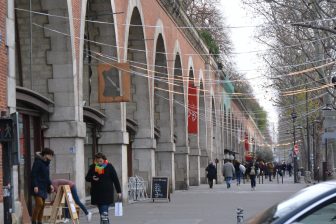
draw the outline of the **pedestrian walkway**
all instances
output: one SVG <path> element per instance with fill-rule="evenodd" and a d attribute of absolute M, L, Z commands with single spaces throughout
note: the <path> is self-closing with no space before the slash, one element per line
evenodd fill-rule
<path fill-rule="evenodd" d="M 244 208 L 244 217 L 245 219 L 270 206 L 289 197 L 289 196 L 308 185 L 304 184 L 293 184 L 293 178 L 284 177 L 284 184 L 277 184 L 276 179 L 271 182 L 264 180 L 264 184 L 258 184 L 258 178 L 257 181 L 256 191 L 251 191 L 249 181 L 237 187 L 234 180 L 231 189 L 226 189 L 226 184 L 220 184 L 214 185 L 214 189 L 210 189 L 208 185 L 204 185 L 193 187 L 186 191 L 175 191 L 172 195 L 171 203 L 165 201 L 153 203 L 151 200 L 134 203 L 124 206 L 124 217 L 114 217 L 114 209 L 112 208 L 110 212 L 110 219 L 112 224 L 198 224 L 221 223 L 225 224 L 236 223 L 236 208 Z M 99 223 L 99 217 L 96 212 L 93 217 L 92 223 Z M 79 223 L 88 223 L 83 215 Z"/>

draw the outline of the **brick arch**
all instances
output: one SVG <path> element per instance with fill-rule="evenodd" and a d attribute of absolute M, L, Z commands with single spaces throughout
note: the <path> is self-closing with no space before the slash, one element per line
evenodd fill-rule
<path fill-rule="evenodd" d="M 124 37 L 125 35 L 124 48 L 124 55 L 123 60 L 126 61 L 127 61 L 128 56 L 127 55 L 128 49 L 128 45 L 129 33 L 131 22 L 132 17 L 135 10 L 137 10 L 139 14 L 139 24 L 144 24 L 144 15 L 142 6 L 141 1 L 135 0 L 129 0 L 128 3 L 127 12 L 125 22 L 125 32 Z M 148 48 L 146 40 L 145 42 L 145 48 L 146 60 L 148 63 Z M 143 34 L 144 39 L 148 39 L 146 31 L 147 30 L 142 27 L 141 27 Z"/>
<path fill-rule="evenodd" d="M 217 119 L 216 102 L 215 97 L 213 94 L 211 97 L 211 123 L 210 123 L 212 128 L 211 129 L 211 134 L 212 132 L 211 138 L 212 136 L 211 158 L 212 160 L 216 159 L 212 156 L 218 155 L 217 154 Z"/>
<path fill-rule="evenodd" d="M 224 149 L 226 148 L 227 144 L 227 125 L 226 121 L 227 115 L 226 113 L 227 109 L 225 104 L 223 103 L 222 119 L 222 131 L 223 129 L 222 134 L 222 142 Z"/>
<path fill-rule="evenodd" d="M 174 80 L 173 91 L 174 89 L 173 104 L 174 129 L 174 133 L 177 137 L 178 136 L 175 143 L 176 146 L 186 146 L 187 144 L 187 110 L 185 104 L 185 99 L 184 95 L 185 89 L 183 83 L 182 76 L 183 78 L 183 72 L 182 59 L 178 51 L 175 55 L 174 60 L 174 70 L 173 74 Z M 177 75 L 177 79 L 175 78 Z"/>
<path fill-rule="evenodd" d="M 124 53 L 122 61 L 129 63 L 132 71 L 131 78 L 131 88 L 132 100 L 126 104 L 126 118 L 134 122 L 137 126 L 136 130 L 134 133 L 129 130 L 127 130 L 131 139 L 128 151 L 128 154 L 132 154 L 129 158 L 129 162 L 132 161 L 132 167 L 128 167 L 133 175 L 138 175 L 142 177 L 147 181 L 150 182 L 152 176 L 155 176 L 155 154 L 154 150 L 156 146 L 154 138 L 154 127 L 152 103 L 152 94 L 150 86 L 152 82 L 149 78 L 148 51 L 148 46 L 146 34 L 146 29 L 143 28 L 144 15 L 142 10 L 141 1 L 131 0 L 128 3 L 125 26 L 125 30 Z"/>
<path fill-rule="evenodd" d="M 52 100 L 55 104 L 53 113 L 45 118 L 48 123 L 48 129 L 44 131 L 44 145 L 55 150 L 55 164 L 60 164 L 51 168 L 51 173 L 69 173 L 69 175 L 76 183 L 79 188 L 79 195 L 83 197 L 84 193 L 82 187 L 84 186 L 83 171 L 84 170 L 83 136 L 79 136 L 83 133 L 83 118 L 81 114 L 81 93 L 80 81 L 77 68 L 77 54 L 75 47 L 77 43 L 73 21 L 73 11 L 77 10 L 72 8 L 70 1 L 64 0 L 57 1 L 57 3 L 53 0 L 32 1 L 32 10 L 36 12 L 41 12 L 46 13 L 45 15 L 34 13 L 32 15 L 34 23 L 40 24 L 39 26 L 33 25 L 32 77 L 29 76 L 29 72 L 21 73 L 20 71 L 29 71 L 29 42 L 29 13 L 20 10 L 15 11 L 17 22 L 17 37 L 18 44 L 15 49 L 18 56 L 22 62 L 17 64 L 18 71 L 15 75 L 23 81 L 17 85 L 28 88 Z M 29 8 L 29 1 L 16 1 L 15 3 L 17 8 Z M 68 149 L 71 147 L 76 148 L 75 152 L 71 153 L 64 149 Z M 61 16 L 66 18 L 60 18 L 56 16 Z"/>
<path fill-rule="evenodd" d="M 119 168 L 115 160 L 115 157 L 110 150 L 111 142 L 103 139 L 112 134 L 118 128 L 125 130 L 125 122 L 120 119 L 120 115 L 114 111 L 119 105 L 108 103 L 100 103 L 98 95 L 99 90 L 98 75 L 99 66 L 102 64 L 110 64 L 119 62 L 118 53 L 116 27 L 116 18 L 113 13 L 112 2 L 109 0 L 85 0 L 85 5 L 82 5 L 83 14 L 82 15 L 82 24 L 81 35 L 82 35 L 80 48 L 81 56 L 80 66 L 83 92 L 83 99 L 86 103 L 85 106 L 93 108 L 98 108 L 103 109 L 104 113 L 107 115 L 104 120 L 105 125 L 100 127 L 95 123 L 86 119 L 86 136 L 88 136 L 93 140 L 86 143 L 84 147 L 84 156 L 85 172 L 88 172 L 89 161 L 93 161 L 94 154 L 99 150 L 105 153 L 108 159 L 114 163 L 118 172 Z M 120 79 L 119 73 L 115 69 L 113 81 L 119 85 L 120 83 L 116 76 Z M 92 137 L 98 130 L 103 138 L 99 141 Z M 90 22 L 90 20 L 107 22 L 103 23 Z M 115 87 L 113 91 L 117 95 Z M 88 183 L 84 189 L 88 189 Z M 109 71 L 113 71 L 112 66 Z M 90 193 L 87 190 L 87 195 Z"/>
<path fill-rule="evenodd" d="M 186 74 L 189 78 L 188 81 L 189 83 L 192 79 L 194 83 L 193 83 L 196 87 L 197 85 L 197 80 L 195 76 L 196 73 L 194 63 L 192 56 L 191 55 L 188 59 L 188 66 L 186 70 L 189 72 Z M 191 75 L 190 71 L 192 71 L 193 77 L 193 79 L 190 78 L 190 73 Z"/>

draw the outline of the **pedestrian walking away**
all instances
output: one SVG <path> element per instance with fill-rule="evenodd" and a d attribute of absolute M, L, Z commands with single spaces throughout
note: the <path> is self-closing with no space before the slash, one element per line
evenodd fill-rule
<path fill-rule="evenodd" d="M 251 184 L 251 190 L 254 191 L 256 187 L 256 177 L 258 170 L 258 169 L 257 165 L 253 162 L 251 162 L 248 167 L 246 171 L 250 178 Z"/>
<path fill-rule="evenodd" d="M 224 164 L 222 170 L 223 175 L 227 185 L 228 190 L 231 186 L 231 182 L 232 178 L 235 174 L 235 169 L 233 165 L 230 161 L 231 160 L 224 160 Z"/>
<path fill-rule="evenodd" d="M 50 169 L 49 165 L 54 155 L 54 151 L 48 148 L 44 148 L 41 152 L 37 153 L 32 167 L 31 176 L 31 181 L 32 193 L 35 200 L 35 204 L 32 215 L 32 224 L 42 224 L 43 214 L 45 204 L 45 200 L 48 196 L 48 192 L 53 192 L 54 190 L 50 178 Z"/>
<path fill-rule="evenodd" d="M 75 202 L 82 210 L 85 214 L 87 218 L 88 221 L 90 222 L 92 218 L 92 213 L 88 211 L 84 204 L 80 201 L 75 184 L 73 181 L 65 179 L 55 179 L 51 181 L 55 191 L 56 193 L 59 187 L 63 185 L 69 185 L 73 198 Z M 67 208 L 68 208 L 68 205 L 66 205 L 65 216 L 66 219 L 70 219 L 70 215 Z M 68 220 L 64 220 L 66 221 Z"/>
<path fill-rule="evenodd" d="M 115 169 L 111 163 L 109 163 L 105 155 L 101 153 L 97 153 L 95 156 L 95 163 L 90 166 L 88 172 L 86 176 L 86 181 L 91 182 L 91 187 L 90 191 L 91 195 L 91 204 L 97 205 L 101 218 L 101 222 L 109 223 L 108 218 L 108 210 L 110 205 L 114 203 L 114 186 L 117 192 L 118 199 L 121 199 L 121 189 L 119 180 Z"/>
<path fill-rule="evenodd" d="M 213 188 L 213 182 L 215 178 L 216 180 L 217 175 L 217 171 L 215 166 L 213 162 L 211 161 L 210 161 L 208 166 L 206 167 L 207 175 L 208 183 L 210 188 Z"/>
<path fill-rule="evenodd" d="M 237 182 L 237 186 L 238 186 L 240 185 L 242 173 L 240 167 L 241 169 L 240 165 L 241 166 L 240 162 L 236 160 L 234 160 L 234 165 L 233 163 L 235 170 L 236 178 Z"/>

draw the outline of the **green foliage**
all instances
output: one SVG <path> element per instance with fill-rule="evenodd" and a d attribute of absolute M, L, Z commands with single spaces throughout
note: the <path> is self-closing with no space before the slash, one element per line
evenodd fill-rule
<path fill-rule="evenodd" d="M 200 33 L 199 33 L 201 37 L 204 41 L 209 49 L 210 54 L 215 54 L 213 55 L 217 58 L 220 51 L 219 47 L 217 43 L 214 39 L 210 32 L 203 30 L 204 31 L 200 31 Z"/>
<path fill-rule="evenodd" d="M 258 111 L 255 115 L 256 120 L 258 128 L 259 128 L 261 132 L 265 132 L 268 124 L 267 121 L 267 113 L 258 105 L 259 106 L 259 110 Z"/>
<path fill-rule="evenodd" d="M 273 161 L 273 154 L 271 150 L 267 149 L 258 149 L 256 152 L 256 157 L 258 161 L 271 162 Z"/>

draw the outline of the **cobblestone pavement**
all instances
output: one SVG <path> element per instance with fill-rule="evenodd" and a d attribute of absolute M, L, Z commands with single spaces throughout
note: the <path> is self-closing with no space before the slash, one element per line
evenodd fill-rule
<path fill-rule="evenodd" d="M 190 187 L 189 191 L 175 191 L 172 195 L 171 202 L 162 201 L 154 203 L 150 200 L 129 204 L 124 207 L 124 217 L 114 217 L 114 207 L 110 211 L 110 223 L 117 224 L 203 224 L 218 223 L 227 224 L 236 223 L 236 209 L 240 207 L 244 209 L 244 217 L 245 219 L 270 206 L 277 202 L 285 199 L 299 190 L 307 186 L 304 184 L 293 184 L 292 178 L 285 177 L 283 185 L 280 178 L 278 185 L 275 179 L 272 183 L 265 179 L 263 184 L 259 184 L 257 179 L 257 186 L 255 191 L 251 191 L 249 182 L 242 184 L 238 187 L 234 181 L 230 190 L 226 188 L 225 184 L 216 184 L 213 189 L 209 189 L 208 185 L 203 185 L 195 187 Z M 97 213 L 97 208 L 91 211 L 95 212 L 91 223 L 99 223 L 99 217 Z M 79 223 L 84 224 L 88 223 L 85 216 L 81 215 Z"/>

